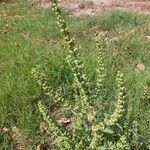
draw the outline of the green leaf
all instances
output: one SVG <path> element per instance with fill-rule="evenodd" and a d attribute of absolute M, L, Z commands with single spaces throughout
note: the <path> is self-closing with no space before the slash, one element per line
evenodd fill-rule
<path fill-rule="evenodd" d="M 101 150 L 106 150 L 106 147 L 105 146 L 101 146 L 100 149 Z"/>
<path fill-rule="evenodd" d="M 115 132 L 113 130 L 109 128 L 105 128 L 104 130 L 101 130 L 106 133 L 113 134 Z"/>

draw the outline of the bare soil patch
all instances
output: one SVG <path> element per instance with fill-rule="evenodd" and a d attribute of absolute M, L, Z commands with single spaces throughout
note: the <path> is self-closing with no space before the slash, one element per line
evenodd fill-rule
<path fill-rule="evenodd" d="M 150 14 L 150 0 L 59 0 L 59 2 L 61 6 L 62 7 L 70 12 L 71 14 L 76 16 L 84 14 L 87 15 L 97 15 L 102 13 L 107 12 L 118 9 L 121 10 L 128 10 L 137 12 L 141 12 L 146 14 Z M 44 8 L 49 8 L 50 6 L 49 0 L 38 0 L 39 5 L 43 7 Z"/>

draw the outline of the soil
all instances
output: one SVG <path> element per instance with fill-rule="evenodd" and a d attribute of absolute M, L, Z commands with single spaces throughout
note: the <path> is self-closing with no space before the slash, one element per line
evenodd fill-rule
<path fill-rule="evenodd" d="M 150 0 L 59 0 L 60 6 L 67 10 L 73 15 L 78 16 L 83 14 L 88 15 L 99 15 L 99 14 L 107 12 L 118 9 L 121 10 L 128 10 L 142 13 L 149 14 L 150 14 Z M 39 0 L 39 4 L 44 8 L 49 8 L 50 4 L 49 2 L 48 4 L 48 0 Z"/>

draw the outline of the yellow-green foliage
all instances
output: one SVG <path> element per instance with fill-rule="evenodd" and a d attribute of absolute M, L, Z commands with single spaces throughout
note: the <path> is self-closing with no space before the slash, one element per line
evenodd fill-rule
<path fill-rule="evenodd" d="M 38 82 L 45 94 L 51 98 L 55 102 L 59 102 L 61 105 L 61 111 L 66 110 L 68 114 L 72 114 L 69 117 L 69 127 L 65 128 L 60 124 L 58 123 L 57 119 L 48 112 L 42 101 L 39 101 L 38 106 L 40 112 L 41 112 L 43 119 L 47 125 L 46 129 L 48 134 L 50 134 L 54 145 L 59 149 L 66 150 L 79 150 L 83 149 L 90 150 L 98 150 L 103 149 L 118 150 L 131 149 L 128 140 L 128 136 L 124 129 L 124 122 L 120 121 L 125 114 L 126 110 L 125 103 L 126 101 L 124 84 L 123 79 L 123 74 L 119 71 L 118 71 L 116 80 L 117 84 L 116 97 L 115 109 L 109 114 L 105 115 L 105 112 L 101 111 L 103 106 L 101 102 L 99 97 L 104 85 L 105 72 L 104 59 L 99 37 L 96 37 L 96 41 L 97 49 L 99 53 L 99 58 L 98 62 L 99 66 L 97 70 L 96 83 L 94 87 L 95 88 L 91 88 L 85 72 L 83 63 L 80 57 L 80 54 L 78 50 L 75 46 L 75 40 L 71 36 L 66 24 L 66 22 L 61 13 L 61 9 L 59 8 L 57 0 L 52 0 L 52 10 L 56 15 L 58 24 L 61 32 L 64 36 L 65 42 L 69 51 L 68 54 L 67 61 L 70 66 L 72 70 L 73 75 L 73 80 L 72 87 L 74 87 L 74 92 L 72 93 L 74 102 L 72 103 L 70 99 L 64 99 L 61 95 L 56 92 L 57 98 L 52 94 L 52 90 L 50 86 L 48 86 L 48 78 L 44 72 L 38 66 L 34 69 L 32 73 L 38 80 Z M 117 127 L 121 128 L 120 131 L 116 131 Z"/>
<path fill-rule="evenodd" d="M 67 27 L 65 19 L 63 18 L 61 14 L 61 10 L 58 6 L 58 5 L 57 1 L 53 0 L 52 1 L 52 9 L 55 14 L 56 14 L 57 18 L 57 23 L 60 28 L 60 31 L 63 33 L 65 41 L 66 41 L 66 45 L 67 45 L 69 50 L 69 54 L 67 60 L 67 61 L 71 67 L 74 74 L 74 79 L 76 83 L 80 84 L 81 88 L 82 88 L 87 91 L 87 86 L 88 84 L 86 74 L 85 75 L 83 68 L 84 70 L 84 66 L 81 59 L 80 58 L 80 54 L 78 50 L 75 46 L 75 43 L 74 38 L 71 37 Z"/>

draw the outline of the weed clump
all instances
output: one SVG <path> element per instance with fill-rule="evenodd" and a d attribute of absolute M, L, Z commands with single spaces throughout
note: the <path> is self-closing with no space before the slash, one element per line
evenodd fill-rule
<path fill-rule="evenodd" d="M 104 87 L 105 69 L 104 65 L 102 48 L 101 46 L 99 37 L 96 37 L 96 41 L 97 49 L 99 52 L 99 60 L 98 62 L 99 66 L 97 70 L 96 83 L 93 87 L 88 79 L 84 69 L 84 65 L 81 58 L 80 54 L 78 50 L 75 46 L 75 40 L 71 36 L 66 24 L 66 20 L 63 18 L 61 10 L 58 5 L 57 0 L 52 0 L 52 11 L 56 14 L 57 18 L 57 24 L 59 25 L 61 33 L 64 35 L 64 39 L 68 49 L 69 50 L 67 60 L 68 64 L 69 64 L 73 74 L 72 93 L 73 100 L 64 97 L 63 92 L 54 91 L 48 83 L 49 80 L 47 75 L 41 69 L 39 66 L 33 69 L 33 75 L 37 78 L 38 82 L 42 89 L 43 93 L 50 98 L 52 103 L 58 103 L 61 105 L 58 109 L 60 112 L 60 116 L 67 116 L 69 121 L 65 122 L 62 117 L 61 120 L 62 124 L 59 124 L 57 116 L 51 115 L 47 108 L 41 100 L 38 103 L 38 107 L 46 124 L 46 130 L 48 134 L 50 134 L 54 145 L 61 150 L 73 150 L 71 149 L 79 150 L 83 149 L 90 150 L 108 149 L 117 150 L 127 150 L 132 148 L 129 138 L 129 133 L 127 127 L 125 113 L 126 115 L 126 100 L 124 83 L 123 78 L 123 74 L 118 70 L 116 81 L 117 85 L 115 109 L 110 113 L 104 112 L 103 105 L 103 96 L 101 96 Z"/>

